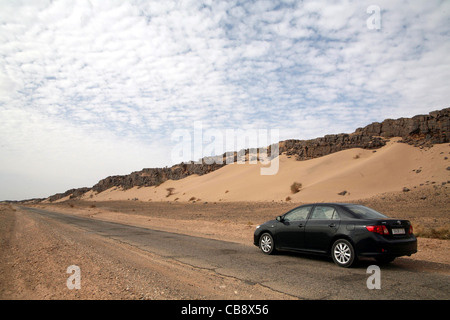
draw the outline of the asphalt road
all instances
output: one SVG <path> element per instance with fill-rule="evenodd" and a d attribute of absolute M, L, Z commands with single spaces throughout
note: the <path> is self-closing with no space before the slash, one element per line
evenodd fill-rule
<path fill-rule="evenodd" d="M 169 258 L 196 268 L 207 269 L 221 275 L 232 277 L 250 284 L 257 283 L 268 288 L 302 299 L 388 299 L 450 299 L 450 277 L 442 272 L 435 272 L 434 269 L 443 269 L 435 263 L 431 263 L 398 258 L 394 263 L 380 267 L 379 279 L 380 289 L 369 289 L 367 285 L 368 278 L 373 279 L 374 273 L 367 273 L 368 267 L 375 264 L 374 260 L 361 260 L 356 267 L 348 269 L 337 267 L 329 258 L 299 254 L 280 254 L 272 256 L 263 255 L 255 246 L 172 233 L 58 213 L 39 209 L 22 207 L 23 210 L 81 228 L 89 232 L 131 245 L 165 258 Z"/>

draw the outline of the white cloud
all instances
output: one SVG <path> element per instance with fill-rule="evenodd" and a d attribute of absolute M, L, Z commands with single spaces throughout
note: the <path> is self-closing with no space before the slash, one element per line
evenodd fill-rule
<path fill-rule="evenodd" d="M 16 184 L 4 185 L 2 180 L 2 197 L 9 199 L 31 197 L 22 189 L 30 181 L 38 186 L 39 180 L 41 184 L 35 191 L 35 196 L 43 197 L 55 193 L 64 191 L 73 187 L 91 186 L 106 176 L 114 174 L 126 174 L 153 164 L 157 166 L 165 166 L 170 159 L 167 155 L 170 151 L 169 147 L 150 141 L 141 141 L 132 136 L 109 133 L 89 125 L 80 125 L 76 126 L 67 121 L 56 121 L 51 117 L 16 109 L 10 110 L 0 110 L 0 117 L 8 121 L 2 121 L 2 134 L 7 131 L 14 132 L 13 141 L 7 139 L 2 141 L 1 146 L 3 154 L 9 155 L 0 157 L 0 176 L 14 176 L 23 177 L 22 181 L 15 181 Z"/>
<path fill-rule="evenodd" d="M 450 74 L 449 41 L 449 1 L 403 2 L 377 1 L 381 11 L 381 30 L 369 30 L 366 25 L 368 2 L 271 1 L 105 1 L 60 1 L 0 2 L 0 149 L 0 162 L 6 165 L 3 172 L 19 172 L 24 158 L 31 163 L 32 154 L 42 158 L 40 169 L 55 167 L 56 160 L 44 146 L 50 146 L 60 159 L 74 159 L 73 149 L 61 141 L 61 137 L 70 137 L 72 146 L 77 145 L 79 161 L 72 164 L 80 180 L 91 182 L 93 171 L 103 174 L 128 171 L 131 166 L 154 166 L 167 156 L 162 150 L 170 145 L 167 139 L 176 128 L 191 129 L 193 121 L 203 121 L 206 127 L 222 129 L 256 125 L 283 128 L 287 138 L 308 138 L 333 132 L 353 131 L 355 127 L 388 117 L 410 116 L 445 107 L 450 95 L 445 85 Z M 112 158 L 120 156 L 121 161 L 105 168 L 90 155 L 91 150 L 98 150 Z M 74 175 L 59 173 L 68 184 L 75 179 Z M 139 149 L 152 149 L 152 161 L 146 153 L 139 155 Z"/>

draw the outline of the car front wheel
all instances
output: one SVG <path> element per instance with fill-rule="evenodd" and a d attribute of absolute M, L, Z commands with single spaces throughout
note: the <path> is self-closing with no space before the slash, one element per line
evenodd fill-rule
<path fill-rule="evenodd" d="M 275 253 L 274 242 L 272 235 L 268 233 L 265 233 L 260 237 L 259 242 L 259 246 L 262 252 L 269 255 Z"/>
<path fill-rule="evenodd" d="M 349 267 L 353 265 L 357 260 L 353 246 L 350 242 L 344 239 L 339 239 L 334 242 L 332 248 L 331 253 L 333 261 L 340 267 Z"/>

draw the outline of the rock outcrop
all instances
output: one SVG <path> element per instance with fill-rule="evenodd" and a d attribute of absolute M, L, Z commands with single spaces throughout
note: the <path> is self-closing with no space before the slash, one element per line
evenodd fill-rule
<path fill-rule="evenodd" d="M 450 141 L 450 107 L 442 110 L 431 112 L 427 115 L 418 115 L 411 118 L 387 119 L 380 123 L 375 122 L 363 128 L 358 128 L 353 134 L 345 134 L 327 135 L 323 137 L 310 140 L 287 140 L 280 143 L 280 152 L 295 156 L 297 160 L 305 160 L 319 157 L 342 150 L 353 148 L 375 149 L 385 145 L 385 139 L 396 137 L 402 137 L 402 142 L 417 146 L 431 146 L 437 143 L 445 143 Z"/>
<path fill-rule="evenodd" d="M 49 197 L 48 200 L 51 202 L 61 199 L 65 197 L 69 196 L 70 199 L 76 198 L 91 190 L 93 188 L 86 187 L 82 187 L 84 188 L 76 188 L 65 191 L 67 192 L 62 193 L 58 193 Z"/>
<path fill-rule="evenodd" d="M 178 180 L 194 174 L 201 175 L 211 172 L 225 165 L 226 164 L 215 164 L 196 163 L 190 162 L 192 163 L 183 163 L 167 168 L 148 168 L 126 175 L 111 176 L 101 180 L 97 184 L 92 187 L 92 190 L 96 192 L 101 192 L 112 187 L 120 187 L 124 189 L 129 189 L 136 186 L 140 187 L 149 186 L 156 186 L 167 180 Z"/>
<path fill-rule="evenodd" d="M 291 156 L 295 156 L 297 160 L 305 160 L 319 157 L 343 150 L 353 148 L 375 149 L 385 145 L 385 139 L 379 137 L 369 136 L 354 133 L 352 134 L 345 134 L 327 135 L 323 137 L 310 140 L 287 140 L 280 143 L 280 153 L 285 153 Z"/>
<path fill-rule="evenodd" d="M 358 128 L 354 133 L 366 136 L 379 136 L 387 138 L 394 137 L 402 137 L 404 142 L 417 146 L 424 145 L 431 146 L 432 144 L 436 144 L 449 142 L 450 138 L 450 108 L 446 108 L 438 111 L 431 112 L 427 115 L 418 115 L 411 118 L 402 118 L 394 120 L 388 119 L 380 123 L 376 122 L 369 125 L 363 128 Z"/>
<path fill-rule="evenodd" d="M 419 147 L 428 146 L 438 143 L 448 143 L 450 139 L 450 107 L 437 111 L 431 112 L 427 115 L 418 115 L 411 118 L 389 119 L 380 122 L 375 122 L 363 128 L 358 128 L 354 133 L 348 134 L 344 133 L 331 135 L 309 140 L 287 140 L 279 143 L 279 152 L 296 157 L 297 161 L 315 158 L 343 150 L 353 148 L 376 149 L 385 145 L 387 139 L 394 137 L 402 137 L 403 142 Z M 183 163 L 167 168 L 150 168 L 134 172 L 128 175 L 111 176 L 101 180 L 91 188 L 72 189 L 49 197 L 50 202 L 68 196 L 75 198 L 90 190 L 101 192 L 113 187 L 120 187 L 124 189 L 128 189 L 133 187 L 156 186 L 167 180 L 178 180 L 194 174 L 203 175 L 223 167 L 226 163 L 220 164 L 215 163 L 211 164 L 204 159 L 199 163 Z M 219 158 L 225 159 L 225 155 Z M 236 151 L 234 155 L 236 162 Z"/>

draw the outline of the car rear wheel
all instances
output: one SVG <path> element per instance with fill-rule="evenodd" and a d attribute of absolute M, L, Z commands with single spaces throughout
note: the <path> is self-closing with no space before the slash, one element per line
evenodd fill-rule
<path fill-rule="evenodd" d="M 340 267 L 349 267 L 353 265 L 357 260 L 353 246 L 350 242 L 344 239 L 339 239 L 334 242 L 332 248 L 331 253 L 333 261 Z"/>
<path fill-rule="evenodd" d="M 272 235 L 268 233 L 265 233 L 260 237 L 259 242 L 259 246 L 262 252 L 269 255 L 275 253 L 274 241 Z"/>

